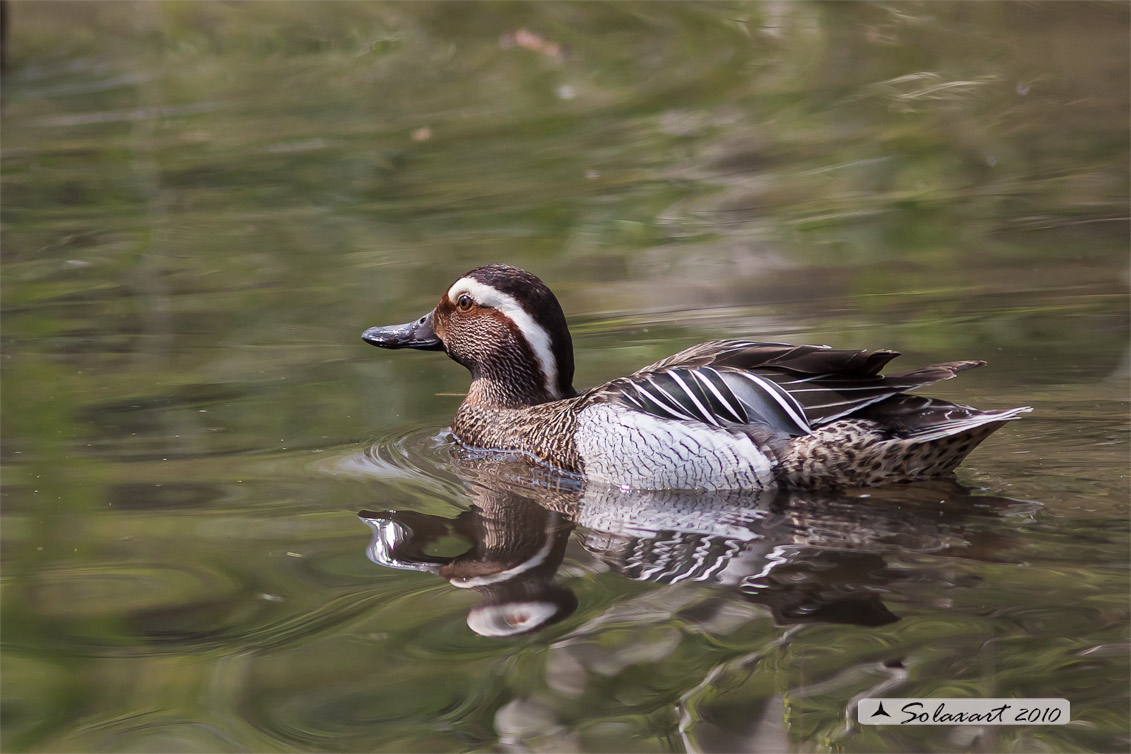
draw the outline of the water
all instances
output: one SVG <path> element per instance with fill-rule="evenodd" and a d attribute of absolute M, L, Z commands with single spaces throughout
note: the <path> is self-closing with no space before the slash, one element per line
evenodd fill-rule
<path fill-rule="evenodd" d="M 5 750 L 226 751 L 448 751 L 513 749 L 607 751 L 1115 751 L 1127 749 L 1128 8 L 1118 4 L 235 4 L 13 3 L 3 93 L 2 745 Z M 444 432 L 468 380 L 440 354 L 378 352 L 359 341 L 362 329 L 420 317 L 462 271 L 493 260 L 532 268 L 556 291 L 572 323 L 581 387 L 617 376 L 707 338 L 740 337 L 902 350 L 898 365 L 983 357 L 990 365 L 933 388 L 931 394 L 988 408 L 1033 405 L 1034 413 L 996 433 L 949 482 L 839 495 L 728 496 L 595 494 L 452 449 Z M 1072 701 L 1073 724 L 1033 729 L 862 728 L 849 721 L 854 699 L 878 696 L 1062 696 Z M 530 562 L 539 562 L 503 584 L 467 583 L 474 570 Z M 400 543 L 377 560 L 368 519 Z"/>

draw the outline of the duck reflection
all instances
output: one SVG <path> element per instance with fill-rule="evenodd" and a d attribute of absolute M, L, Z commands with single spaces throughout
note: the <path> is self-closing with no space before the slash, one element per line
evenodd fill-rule
<path fill-rule="evenodd" d="M 572 531 L 582 548 L 603 564 L 629 579 L 666 584 L 697 582 L 714 585 L 740 599 L 765 606 L 779 625 L 818 622 L 878 626 L 899 620 L 880 599 L 889 585 L 910 575 L 887 564 L 891 556 L 937 555 L 995 561 L 1004 548 L 1004 538 L 974 524 L 976 519 L 1024 509 L 1017 501 L 973 495 L 969 489 L 950 481 L 870 491 L 866 497 L 847 493 L 779 490 L 752 492 L 640 491 L 588 485 L 496 458 L 462 457 L 457 465 L 472 494 L 472 508 L 452 518 L 409 511 L 362 511 L 358 516 L 374 530 L 367 556 L 379 566 L 436 573 L 456 587 L 475 590 L 483 597 L 466 619 L 471 630 L 488 637 L 510 637 L 535 631 L 568 617 L 578 606 L 572 591 L 555 581 Z M 436 554 L 454 536 L 470 546 L 457 555 Z"/>
<path fill-rule="evenodd" d="M 475 590 L 482 595 L 481 603 L 470 611 L 466 622 L 478 635 L 504 637 L 528 633 L 558 621 L 575 611 L 578 602 L 571 591 L 553 581 L 562 561 L 573 525 L 564 515 L 545 508 L 510 491 L 477 487 L 476 504 L 453 519 L 409 511 L 361 512 L 358 516 L 373 529 L 373 538 L 367 552 L 370 561 L 386 567 L 434 573 L 448 580 L 455 587 Z M 454 535 L 472 545 L 462 554 L 449 557 L 429 554 L 430 546 Z"/>

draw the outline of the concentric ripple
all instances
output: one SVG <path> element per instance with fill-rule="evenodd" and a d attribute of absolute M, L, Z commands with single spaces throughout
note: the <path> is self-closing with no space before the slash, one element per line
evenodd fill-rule
<path fill-rule="evenodd" d="M 318 471 L 331 476 L 341 475 L 386 481 L 397 486 L 406 486 L 436 494 L 457 494 L 463 488 L 451 467 L 451 456 L 455 446 L 451 433 L 446 429 L 438 432 L 432 428 L 421 428 L 377 438 L 368 446 L 323 459 L 317 465 Z"/>

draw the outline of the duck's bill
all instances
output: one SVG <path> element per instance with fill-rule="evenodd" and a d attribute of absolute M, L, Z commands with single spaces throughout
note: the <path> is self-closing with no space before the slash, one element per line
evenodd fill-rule
<path fill-rule="evenodd" d="M 442 350 L 443 345 L 433 328 L 433 316 L 431 312 L 421 318 L 409 323 L 399 325 L 370 328 L 363 333 L 363 340 L 368 343 L 379 347 L 392 349 L 409 348 L 421 350 Z"/>

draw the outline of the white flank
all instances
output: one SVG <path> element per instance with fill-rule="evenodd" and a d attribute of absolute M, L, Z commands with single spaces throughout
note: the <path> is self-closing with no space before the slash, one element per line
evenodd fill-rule
<path fill-rule="evenodd" d="M 552 351 L 550 335 L 531 316 L 515 298 L 473 278 L 461 278 L 449 289 L 448 298 L 453 305 L 457 303 L 460 296 L 467 294 L 479 305 L 496 309 L 511 319 L 518 328 L 532 348 L 543 372 L 547 394 L 553 398 L 560 398 L 561 394 L 558 388 L 558 372 L 555 358 Z"/>
<path fill-rule="evenodd" d="M 613 403 L 597 403 L 583 409 L 578 416 L 576 442 L 587 479 L 620 487 L 648 490 L 693 489 L 709 490 L 736 489 L 758 490 L 774 484 L 770 459 L 745 435 L 732 433 L 701 422 L 688 422 L 662 418 Z"/>

